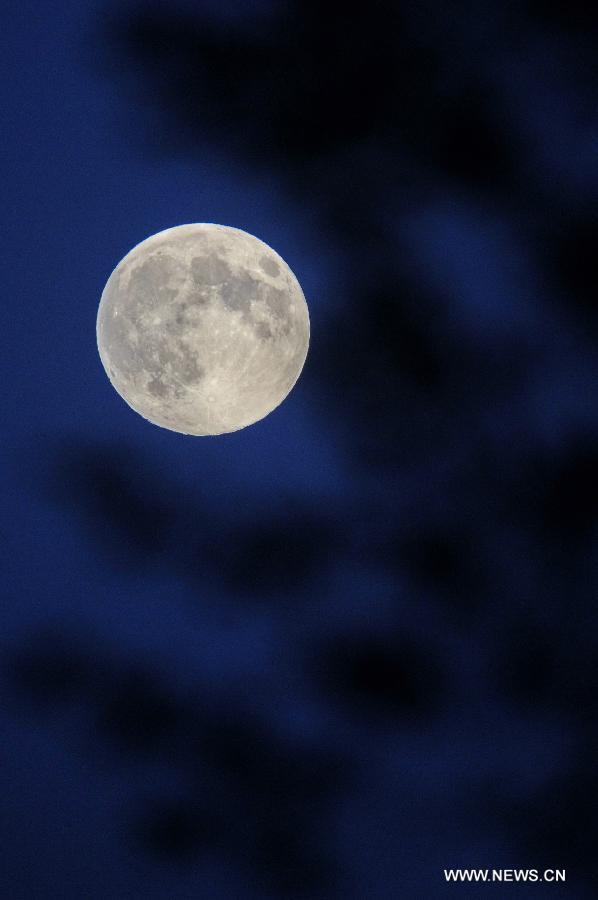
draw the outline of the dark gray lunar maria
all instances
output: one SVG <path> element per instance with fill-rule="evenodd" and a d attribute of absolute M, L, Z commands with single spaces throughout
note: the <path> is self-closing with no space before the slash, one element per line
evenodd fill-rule
<path fill-rule="evenodd" d="M 262 419 L 285 399 L 302 371 L 309 344 L 309 313 L 301 287 L 285 261 L 263 241 L 239 229 L 215 224 L 186 224 L 159 232 L 134 247 L 114 269 L 102 293 L 97 320 L 97 340 L 100 357 L 112 385 L 129 406 L 151 422 L 168 429 L 190 435 L 214 435 L 235 431 Z"/>

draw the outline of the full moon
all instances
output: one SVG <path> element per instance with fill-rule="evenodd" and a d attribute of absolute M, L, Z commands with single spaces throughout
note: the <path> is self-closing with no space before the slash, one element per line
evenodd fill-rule
<path fill-rule="evenodd" d="M 188 435 L 216 435 L 239 430 L 265 417 L 284 400 L 299 377 L 307 355 L 310 328 L 307 304 L 297 279 L 282 258 L 261 240 L 237 228 L 213 224 L 187 224 L 163 230 L 136 245 L 113 270 L 102 293 L 97 319 L 97 343 L 102 364 L 115 390 L 137 413 L 156 425 Z"/>

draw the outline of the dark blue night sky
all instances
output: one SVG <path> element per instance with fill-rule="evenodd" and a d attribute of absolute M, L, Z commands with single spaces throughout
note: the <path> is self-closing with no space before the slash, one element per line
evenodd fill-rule
<path fill-rule="evenodd" d="M 370 2 L 351 14 L 347 4 L 310 0 L 149 3 L 22 2 L 3 15 L 0 56 L 3 130 L 2 483 L 0 895 L 8 900 L 271 900 L 381 900 L 485 896 L 591 898 L 598 875 L 597 739 L 598 385 L 598 15 L 580 1 Z M 114 266 L 135 244 L 163 228 L 197 220 L 242 227 L 274 247 L 294 270 L 309 302 L 313 340 L 304 373 L 285 404 L 259 424 L 220 438 L 189 438 L 152 426 L 129 409 L 106 380 L 96 349 L 95 320 L 101 291 Z M 445 885 L 443 868 L 566 868 L 565 885 Z"/>

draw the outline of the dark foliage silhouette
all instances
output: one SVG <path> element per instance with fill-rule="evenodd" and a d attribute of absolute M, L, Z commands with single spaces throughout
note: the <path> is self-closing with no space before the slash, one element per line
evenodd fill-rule
<path fill-rule="evenodd" d="M 406 641 L 364 637 L 340 640 L 327 650 L 321 653 L 323 679 L 328 689 L 337 701 L 348 704 L 352 712 L 365 717 L 384 715 L 409 720 L 432 716 L 441 701 L 442 688 L 447 686 L 447 677 L 441 670 L 433 651 Z"/>

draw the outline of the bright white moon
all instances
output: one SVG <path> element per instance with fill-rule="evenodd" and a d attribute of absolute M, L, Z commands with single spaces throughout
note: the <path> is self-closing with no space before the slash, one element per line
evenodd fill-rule
<path fill-rule="evenodd" d="M 309 313 L 299 282 L 282 258 L 261 240 L 236 228 L 212 224 L 186 224 L 159 232 L 134 247 L 114 269 L 102 293 L 97 320 L 97 341 L 101 361 L 114 388 L 134 410 L 154 424 L 185 434 L 214 435 L 236 431 L 265 417 L 285 399 L 298 378 L 306 358 L 309 341 Z"/>

